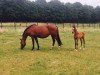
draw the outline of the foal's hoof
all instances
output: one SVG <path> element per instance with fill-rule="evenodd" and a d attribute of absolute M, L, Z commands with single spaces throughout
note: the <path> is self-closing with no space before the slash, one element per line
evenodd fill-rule
<path fill-rule="evenodd" d="M 33 50 L 34 50 L 34 48 L 30 49 Z"/>
<path fill-rule="evenodd" d="M 85 50 L 85 48 L 82 49 Z"/>
<path fill-rule="evenodd" d="M 77 51 L 77 49 L 74 50 Z"/>
<path fill-rule="evenodd" d="M 61 46 L 58 47 L 61 48 Z"/>

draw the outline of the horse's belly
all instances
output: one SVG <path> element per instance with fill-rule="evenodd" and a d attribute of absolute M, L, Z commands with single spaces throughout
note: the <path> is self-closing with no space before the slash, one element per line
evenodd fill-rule
<path fill-rule="evenodd" d="M 42 34 L 38 34 L 37 37 L 41 38 L 45 38 L 49 36 L 49 33 L 40 33 Z"/>

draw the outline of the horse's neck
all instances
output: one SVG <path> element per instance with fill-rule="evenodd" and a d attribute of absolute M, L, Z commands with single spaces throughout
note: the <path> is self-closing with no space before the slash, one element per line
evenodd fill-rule
<path fill-rule="evenodd" d="M 22 40 L 26 42 L 27 36 L 28 35 L 23 34 L 22 39 Z"/>

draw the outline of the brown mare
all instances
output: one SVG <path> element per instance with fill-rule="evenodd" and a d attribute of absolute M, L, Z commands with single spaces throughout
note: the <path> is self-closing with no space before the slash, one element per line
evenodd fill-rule
<path fill-rule="evenodd" d="M 56 39 L 59 46 L 59 48 L 62 44 L 61 40 L 60 39 L 58 28 L 57 26 L 50 24 L 52 25 L 37 26 L 39 25 L 34 24 L 26 28 L 22 36 L 22 39 L 20 39 L 21 41 L 21 49 L 23 49 L 24 48 L 26 44 L 26 40 L 28 36 L 30 36 L 32 40 L 32 45 L 33 43 L 32 51 L 34 48 L 34 38 L 37 44 L 38 48 L 39 51 L 39 47 L 38 38 L 45 38 L 49 36 L 50 35 L 51 35 L 53 43 L 52 46 L 53 47 L 55 43 L 55 41 Z"/>
<path fill-rule="evenodd" d="M 74 34 L 74 41 L 75 41 L 75 49 L 77 51 L 78 48 L 78 41 L 80 39 L 80 42 L 81 42 L 81 47 L 82 47 L 82 45 L 83 45 L 83 47 L 85 48 L 85 38 L 84 37 L 85 37 L 85 33 L 84 32 L 78 32 L 76 28 L 74 25 L 72 29 L 72 32 Z M 84 45 L 83 44 L 84 44 Z M 81 48 L 80 48 L 81 49 Z"/>

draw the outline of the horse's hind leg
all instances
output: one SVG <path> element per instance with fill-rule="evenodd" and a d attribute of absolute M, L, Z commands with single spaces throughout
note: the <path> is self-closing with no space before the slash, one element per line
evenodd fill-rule
<path fill-rule="evenodd" d="M 55 37 L 56 40 L 58 44 L 59 48 L 61 48 L 61 42 L 59 38 L 60 37 Z"/>
<path fill-rule="evenodd" d="M 39 45 L 37 37 L 35 37 L 35 40 L 37 44 L 38 48 L 37 50 L 39 50 Z"/>
<path fill-rule="evenodd" d="M 55 37 L 50 36 L 52 37 L 53 44 L 52 42 L 52 48 L 50 49 L 53 49 L 55 42 Z"/>

